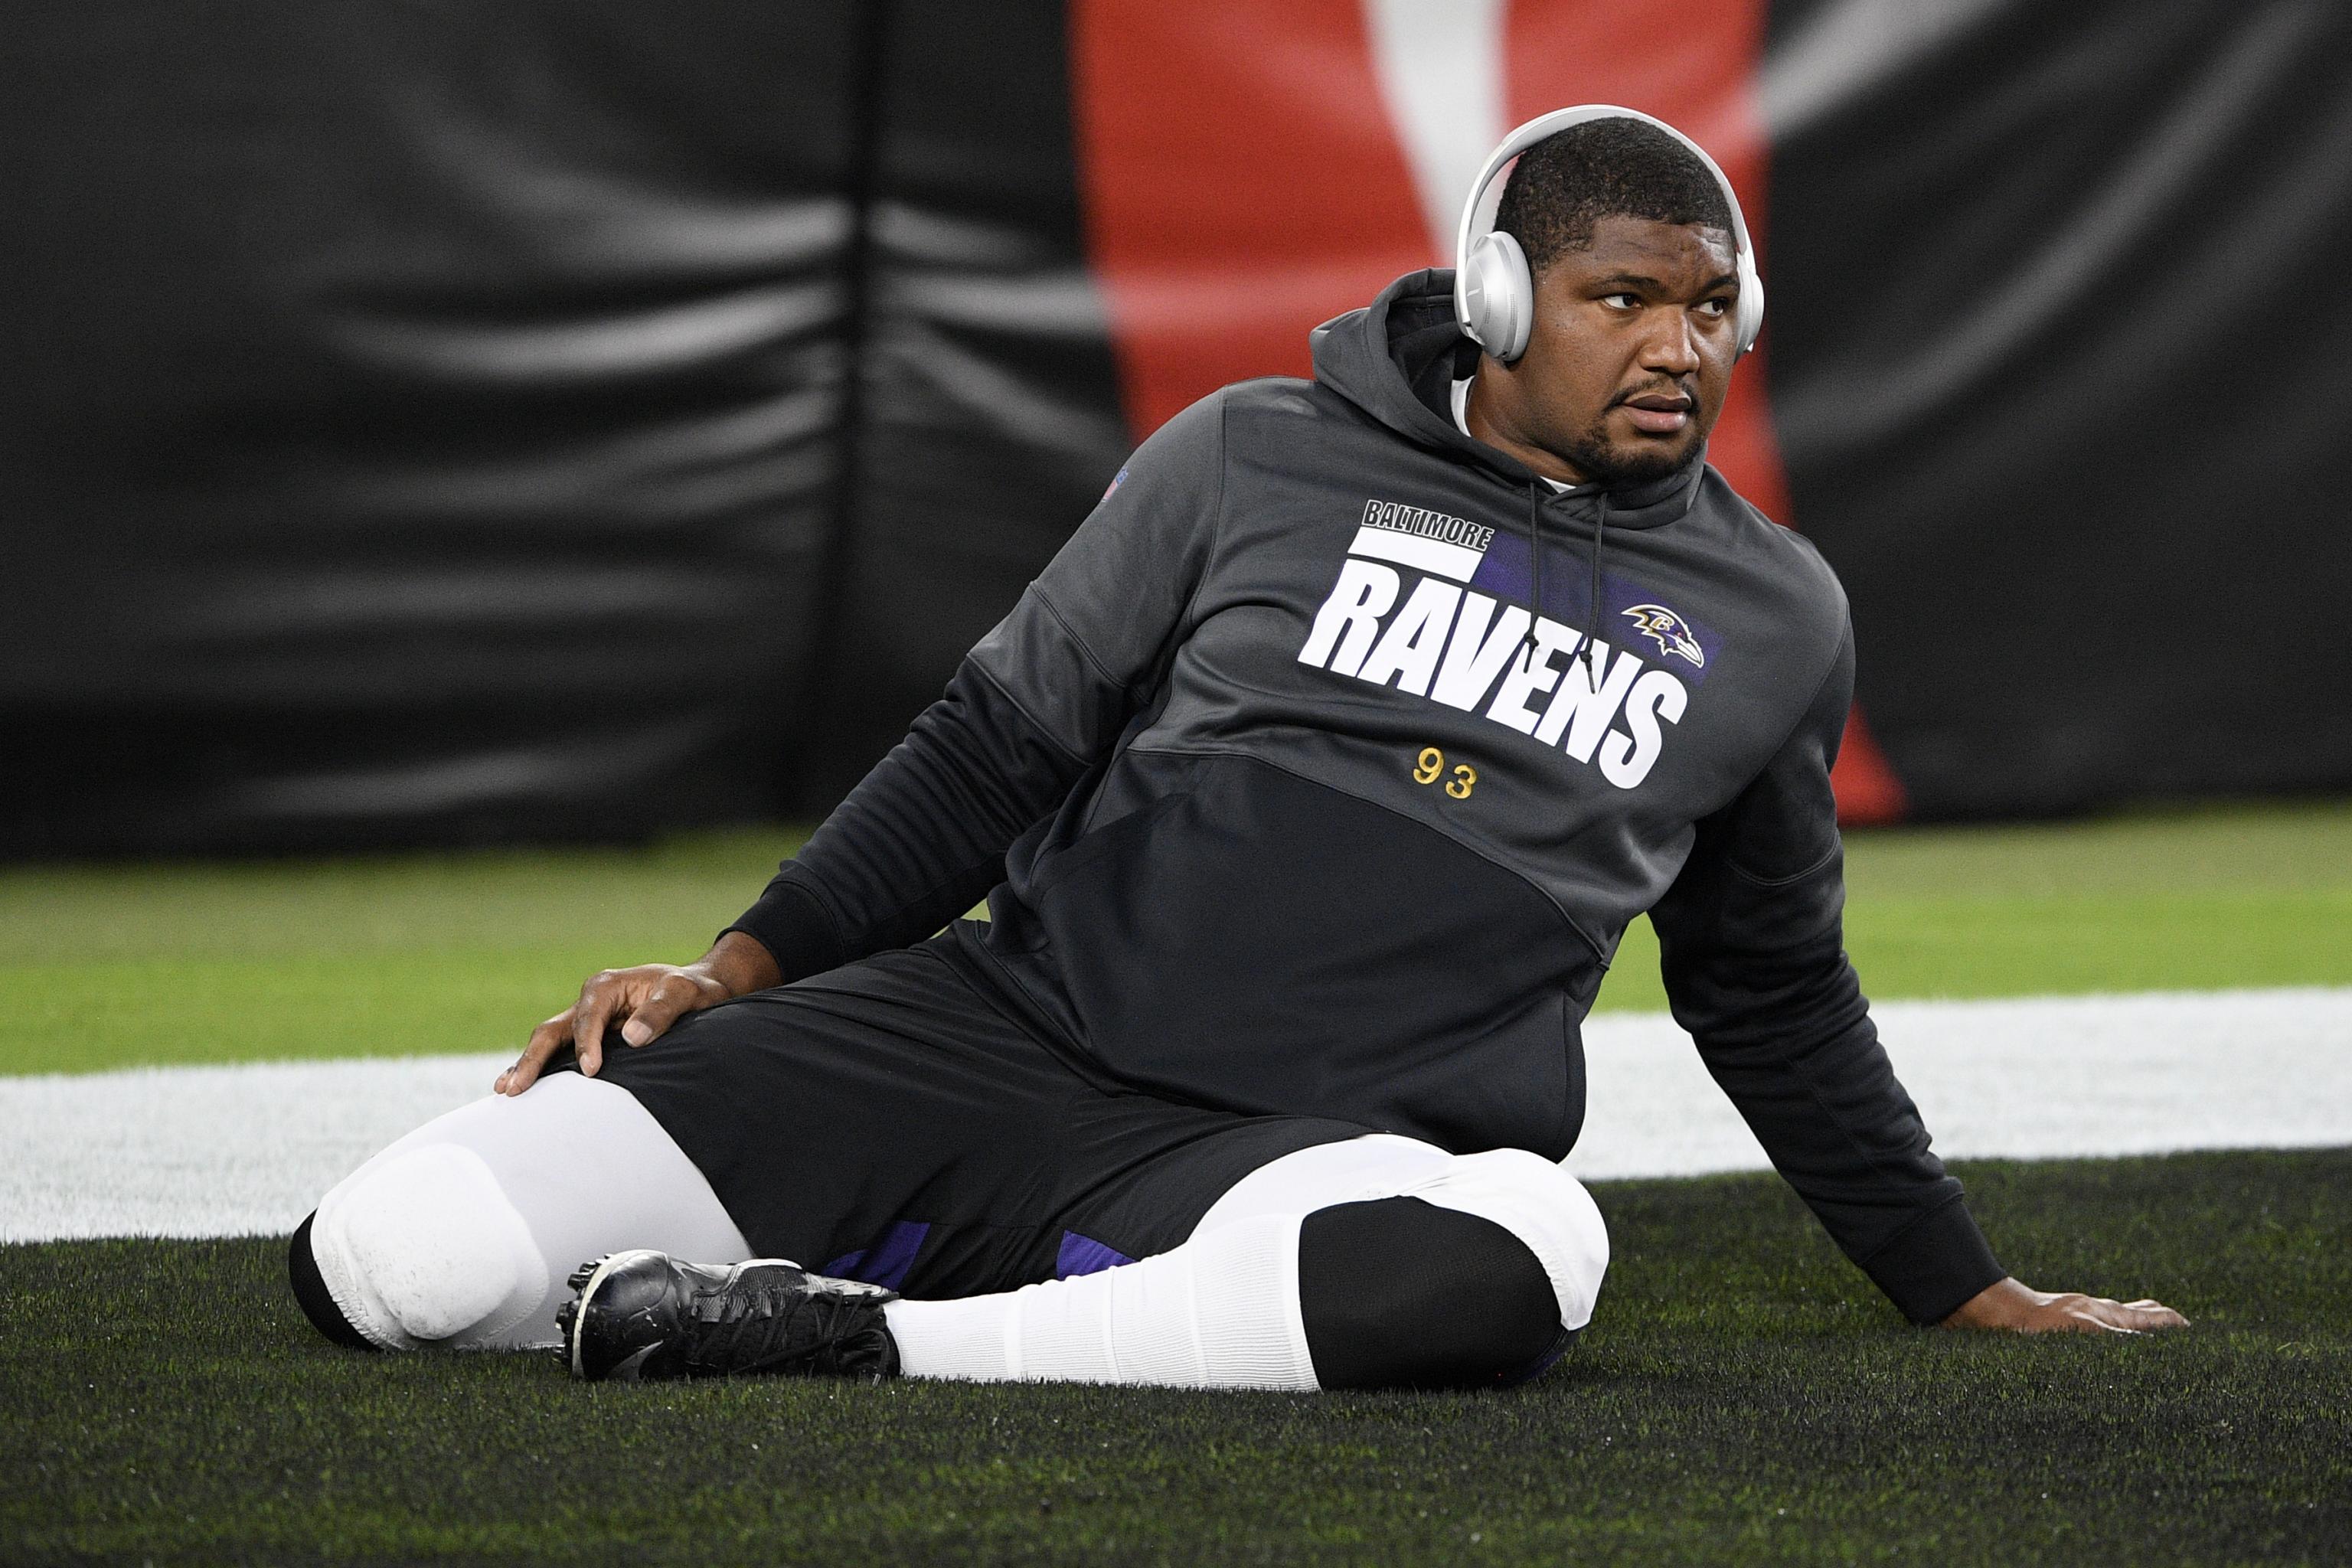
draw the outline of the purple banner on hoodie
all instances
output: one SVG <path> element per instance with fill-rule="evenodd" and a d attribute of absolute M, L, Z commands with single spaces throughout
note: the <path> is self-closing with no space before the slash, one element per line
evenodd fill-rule
<path fill-rule="evenodd" d="M 1662 666 L 1693 685 L 1702 683 L 1723 644 L 1714 629 L 1687 617 L 1647 586 L 1603 568 L 1601 582 L 1602 624 L 1594 625 L 1590 614 L 1591 560 L 1579 550 L 1549 544 L 1544 557 L 1543 611 L 1549 617 L 1591 635 L 1615 648 L 1634 651 L 1645 663 Z M 1523 534 L 1497 531 L 1468 586 L 1508 605 L 1528 605 L 1533 591 L 1529 542 Z"/>

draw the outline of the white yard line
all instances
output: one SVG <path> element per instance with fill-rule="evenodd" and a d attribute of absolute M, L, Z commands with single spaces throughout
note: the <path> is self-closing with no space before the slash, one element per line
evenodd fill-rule
<path fill-rule="evenodd" d="M 2352 987 L 1948 1003 L 1888 1003 L 1874 1009 L 1896 1068 L 1946 1156 L 2089 1156 L 2192 1149 L 2352 1145 Z M 430 1117 L 481 1094 L 509 1056 L 464 1056 L 142 1069 L 87 1075 L 0 1078 L 0 1241 L 151 1234 L 192 1237 L 289 1232 L 325 1189 L 369 1153 Z M 1685 1037 L 1663 1015 L 1603 1015 L 1586 1027 L 1590 1105 L 1582 1140 L 1567 1166 L 1586 1179 L 1763 1168 L 1762 1152 L 1700 1065 Z"/>
<path fill-rule="evenodd" d="M 1917 1103 L 1938 1152 L 1948 1157 L 2080 1157 L 2209 1149 L 2352 1145 L 2352 987 L 1875 1004 L 1873 1010 L 1896 1073 Z M 1704 1069 L 1686 1037 L 1664 1015 L 1601 1016 L 1586 1027 L 1590 1105 L 1584 1133 L 1566 1166 L 1585 1179 L 1765 1168 L 1763 1152 Z"/>

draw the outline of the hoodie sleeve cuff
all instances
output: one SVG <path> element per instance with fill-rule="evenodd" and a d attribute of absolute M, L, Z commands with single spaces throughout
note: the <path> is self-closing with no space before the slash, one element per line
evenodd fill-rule
<path fill-rule="evenodd" d="M 1938 1322 L 1979 1292 L 2007 1276 L 1962 1198 L 1956 1197 L 1908 1226 L 1885 1246 L 1859 1263 L 1861 1268 L 1912 1322 L 1925 1324 Z"/>
<path fill-rule="evenodd" d="M 837 967 L 849 958 L 830 917 L 814 892 L 782 875 L 771 883 L 756 903 L 727 929 L 751 936 L 768 951 L 781 971 L 782 984 L 789 984 Z"/>

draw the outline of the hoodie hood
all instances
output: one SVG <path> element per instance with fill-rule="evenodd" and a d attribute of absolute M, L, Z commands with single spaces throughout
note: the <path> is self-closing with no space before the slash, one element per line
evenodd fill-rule
<path fill-rule="evenodd" d="M 1509 455 L 1463 435 L 1451 417 L 1451 383 L 1475 372 L 1481 351 L 1460 329 L 1454 311 L 1454 269 L 1431 268 L 1400 277 L 1369 304 L 1316 327 L 1310 336 L 1315 380 L 1406 440 L 1491 473 L 1516 489 L 1548 489 L 1536 472 Z M 1687 512 L 1696 500 L 1705 464 L 1703 445 L 1680 468 L 1658 479 L 1633 484 L 1581 487 L 1549 500 L 1545 507 L 1580 518 L 1605 503 L 1608 527 L 1641 529 L 1667 524 Z"/>

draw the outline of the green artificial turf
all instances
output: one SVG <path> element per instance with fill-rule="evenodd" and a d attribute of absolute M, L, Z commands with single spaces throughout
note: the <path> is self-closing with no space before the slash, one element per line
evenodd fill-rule
<path fill-rule="evenodd" d="M 573 1560 L 631 1563 L 986 1562 L 1922 1563 L 1943 1565 L 2342 1563 L 2352 1542 L 2352 1150 L 1957 1167 L 2013 1268 L 2032 1281 L 2167 1299 L 2196 1320 L 2190 1331 L 2142 1340 L 1969 1336 L 1905 1328 L 1770 1175 L 1598 1185 L 1617 1252 L 1595 1324 L 1567 1363 L 1533 1387 L 1496 1394 L 1296 1395 L 1059 1387 L 765 1383 L 630 1387 L 573 1385 L 544 1357 L 352 1355 L 313 1337 L 282 1289 L 280 1243 L 123 1241 L 0 1247 L 0 1561 Z"/>
<path fill-rule="evenodd" d="M 568 1003 L 584 974 L 609 964 L 691 958 L 748 902 L 798 836 L 774 831 L 695 835 L 642 851 L 509 852 L 271 863 L 13 869 L 0 874 L 0 1072 L 77 1071 L 134 1064 L 518 1048 L 532 1023 Z M 2216 810 L 2021 828 L 1875 831 L 1851 836 L 1849 941 L 1867 989 L 1876 997 L 1975 996 L 2352 982 L 2352 803 Z M 1600 999 L 1603 1009 L 1664 1006 L 1647 922 L 1635 923 Z"/>

